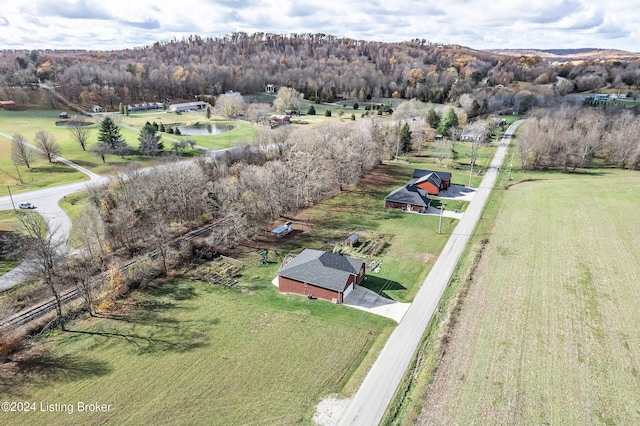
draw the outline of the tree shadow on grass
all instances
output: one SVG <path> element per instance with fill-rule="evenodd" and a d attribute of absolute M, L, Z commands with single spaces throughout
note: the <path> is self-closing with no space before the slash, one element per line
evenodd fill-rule
<path fill-rule="evenodd" d="M 48 351 L 37 353 L 33 351 L 26 351 L 12 357 L 10 361 L 0 365 L 0 394 L 18 397 L 29 397 L 24 393 L 25 385 L 39 387 L 44 387 L 53 383 L 78 381 L 88 378 L 107 375 L 113 370 L 107 362 L 95 360 L 78 354 L 70 354 L 58 355 Z"/>
<path fill-rule="evenodd" d="M 124 342 L 131 346 L 138 355 L 168 353 L 182 353 L 206 346 L 206 332 L 190 330 L 189 327 L 155 327 L 149 329 L 147 333 L 120 332 L 116 329 L 112 331 L 67 330 L 67 332 L 81 336 L 100 337 L 105 338 L 102 342 L 112 339 L 116 339 Z M 219 323 L 218 318 L 211 323 Z"/>
<path fill-rule="evenodd" d="M 368 275 L 366 279 L 359 285 L 373 291 L 382 296 L 389 299 L 393 299 L 385 292 L 393 290 L 406 290 L 406 287 L 399 283 L 398 282 L 386 279 L 386 278 Z"/>
<path fill-rule="evenodd" d="M 197 294 L 195 286 L 184 283 L 177 283 L 169 282 L 157 287 L 149 288 L 146 292 L 151 295 L 157 297 L 169 297 L 177 301 L 189 300 L 195 298 Z"/>

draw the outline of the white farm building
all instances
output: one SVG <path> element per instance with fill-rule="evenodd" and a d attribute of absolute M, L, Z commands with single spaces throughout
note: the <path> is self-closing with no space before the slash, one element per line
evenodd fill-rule
<path fill-rule="evenodd" d="M 206 110 L 206 109 L 209 104 L 205 102 L 201 101 L 197 101 L 193 102 L 175 104 L 171 104 L 169 108 L 171 112 L 177 112 L 198 111 L 202 111 Z"/>

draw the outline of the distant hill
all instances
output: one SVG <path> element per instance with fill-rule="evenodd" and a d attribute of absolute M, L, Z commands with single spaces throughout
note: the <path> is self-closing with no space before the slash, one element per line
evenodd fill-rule
<path fill-rule="evenodd" d="M 496 54 L 515 56 L 538 56 L 541 58 L 549 60 L 605 60 L 619 60 L 640 59 L 640 53 L 611 49 L 585 48 L 577 49 L 490 49 L 486 51 Z"/>

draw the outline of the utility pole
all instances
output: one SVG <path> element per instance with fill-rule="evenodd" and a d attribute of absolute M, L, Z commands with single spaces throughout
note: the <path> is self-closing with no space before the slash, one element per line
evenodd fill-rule
<path fill-rule="evenodd" d="M 442 232 L 442 223 L 443 213 L 446 204 L 443 202 L 441 202 L 440 210 L 439 227 L 438 233 L 441 234 Z"/>
<path fill-rule="evenodd" d="M 511 175 L 512 167 L 513 163 L 514 153 L 512 153 L 510 164 L 509 170 L 508 181 L 512 180 L 511 179 Z"/>
<path fill-rule="evenodd" d="M 9 194 L 13 208 L 14 212 L 17 212 L 15 206 L 12 196 L 11 191 L 9 186 L 7 186 Z"/>
<path fill-rule="evenodd" d="M 19 172 L 19 170 L 15 161 L 13 161 L 15 168 L 19 178 L 21 184 L 25 184 L 24 183 Z"/>

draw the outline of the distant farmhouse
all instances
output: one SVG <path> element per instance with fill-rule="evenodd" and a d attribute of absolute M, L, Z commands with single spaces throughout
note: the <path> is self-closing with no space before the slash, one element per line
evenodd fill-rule
<path fill-rule="evenodd" d="M 131 112 L 136 111 L 142 111 L 149 110 L 162 109 L 164 106 L 164 104 L 159 102 L 142 102 L 144 103 L 127 105 L 127 110 Z"/>
<path fill-rule="evenodd" d="M 268 93 L 272 93 L 272 94 L 277 92 L 280 86 L 273 84 L 266 84 L 265 87 L 265 92 Z"/>
<path fill-rule="evenodd" d="M 15 109 L 16 105 L 14 101 L 12 100 L 7 100 L 5 101 L 0 101 L 0 108 L 7 110 L 14 109 Z"/>
<path fill-rule="evenodd" d="M 344 298 L 359 284 L 365 279 L 365 263 L 359 260 L 344 256 L 318 250 L 306 249 L 283 267 L 277 273 L 278 287 L 280 293 L 292 293 L 314 297 L 340 304 L 344 302 Z"/>
<path fill-rule="evenodd" d="M 182 103 L 170 105 L 169 110 L 172 112 L 176 113 L 192 111 L 202 111 L 206 110 L 206 109 L 209 104 L 205 102 L 201 101 L 196 101 L 194 102 Z"/>

